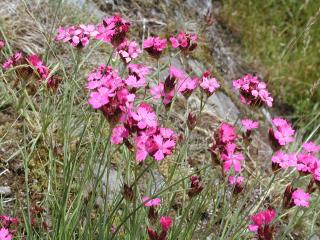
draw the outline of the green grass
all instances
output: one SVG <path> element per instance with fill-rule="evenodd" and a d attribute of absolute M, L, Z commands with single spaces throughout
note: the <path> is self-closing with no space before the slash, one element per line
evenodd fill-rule
<path fill-rule="evenodd" d="M 222 18 L 225 23 L 239 36 L 247 54 L 248 62 L 252 62 L 257 59 L 265 68 L 266 81 L 271 85 L 271 89 L 276 99 L 276 104 L 281 110 L 285 110 L 292 113 L 292 118 L 299 121 L 300 126 L 308 122 L 319 113 L 320 107 L 320 74 L 319 70 L 320 62 L 319 54 L 320 44 L 320 1 L 274 0 L 259 1 L 255 0 L 242 1 L 232 0 L 224 0 Z"/>

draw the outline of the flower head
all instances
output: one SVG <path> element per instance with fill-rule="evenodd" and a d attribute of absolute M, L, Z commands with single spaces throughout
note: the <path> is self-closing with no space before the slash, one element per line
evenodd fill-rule
<path fill-rule="evenodd" d="M 223 123 L 220 125 L 219 132 L 219 140 L 224 144 L 235 141 L 237 137 L 235 128 L 231 125 L 227 123 Z"/>
<path fill-rule="evenodd" d="M 74 47 L 84 47 L 88 45 L 91 37 L 95 37 L 98 33 L 94 25 L 87 25 L 79 24 L 81 25 L 66 27 L 59 27 L 57 36 L 56 36 L 55 40 L 57 41 L 68 42 Z"/>
<path fill-rule="evenodd" d="M 0 39 L 0 50 L 5 47 L 5 42 L 4 41 Z"/>
<path fill-rule="evenodd" d="M 200 87 L 209 95 L 213 94 L 219 87 L 220 89 L 220 84 L 218 83 L 216 78 L 211 77 L 211 73 L 209 71 L 205 71 L 207 72 L 204 72 L 202 78 L 202 82 L 200 83 Z"/>
<path fill-rule="evenodd" d="M 135 41 L 130 41 L 126 39 L 116 48 L 117 52 L 121 58 L 126 64 L 130 63 L 133 59 L 137 58 L 141 53 L 142 52 L 138 45 Z"/>
<path fill-rule="evenodd" d="M 318 163 L 318 159 L 314 156 L 310 154 L 303 153 L 299 153 L 297 156 L 297 162 L 296 167 L 299 172 L 306 173 L 313 173 L 317 167 Z"/>
<path fill-rule="evenodd" d="M 294 141 L 294 137 L 293 136 L 295 132 L 295 131 L 288 122 L 284 119 L 278 118 L 276 118 L 272 120 L 272 121 L 275 128 L 274 130 L 272 129 L 269 130 L 269 136 L 275 148 L 278 148 L 283 146 Z"/>
<path fill-rule="evenodd" d="M 149 105 L 144 103 L 145 104 L 139 104 L 141 105 L 137 108 L 136 112 L 132 112 L 132 117 L 136 122 L 137 120 L 137 125 L 139 128 L 140 129 L 144 129 L 147 127 L 153 128 L 157 127 L 158 123 L 156 114 L 153 110 Z"/>
<path fill-rule="evenodd" d="M 242 118 L 241 123 L 243 126 L 247 131 L 251 131 L 251 130 L 259 128 L 259 122 L 249 119 L 243 119 Z"/>
<path fill-rule="evenodd" d="M 162 230 L 167 232 L 170 228 L 172 224 L 172 219 L 171 217 L 163 216 L 160 218 L 160 222 L 162 229 Z"/>
<path fill-rule="evenodd" d="M 193 91 L 198 85 L 198 78 L 193 78 L 193 79 L 189 77 L 185 77 L 184 79 L 179 79 L 179 80 L 176 86 L 178 92 L 185 96 L 186 97 L 190 96 Z"/>
<path fill-rule="evenodd" d="M 264 82 L 259 81 L 258 77 L 248 74 L 241 78 L 233 81 L 233 85 L 235 89 L 239 89 L 240 93 L 241 101 L 246 104 L 251 105 L 260 105 L 263 103 L 267 105 L 268 107 L 272 107 L 273 98 L 271 97 L 269 92 L 268 91 Z"/>
<path fill-rule="evenodd" d="M 158 37 L 150 37 L 146 39 L 143 44 L 143 47 L 152 57 L 159 58 L 161 54 L 166 47 L 167 41 L 166 39 L 162 39 Z"/>
<path fill-rule="evenodd" d="M 194 50 L 197 46 L 197 44 L 198 36 L 195 34 L 190 34 L 183 32 L 179 32 L 176 37 L 170 37 L 170 41 L 172 45 L 173 48 L 178 48 L 178 47 L 183 51 L 190 51 Z"/>
<path fill-rule="evenodd" d="M 236 150 L 237 146 L 233 143 L 228 143 L 226 144 L 224 153 L 222 153 L 221 158 L 223 161 L 223 169 L 226 174 L 232 167 L 234 171 L 234 172 L 238 173 L 241 172 L 242 168 L 242 162 L 244 161 L 244 157 L 242 153 L 237 153 Z"/>
<path fill-rule="evenodd" d="M 271 237 L 273 232 L 273 227 L 270 226 L 271 222 L 275 219 L 276 215 L 276 214 L 275 210 L 271 209 L 266 209 L 268 210 L 262 211 L 252 216 L 251 217 L 252 224 L 249 225 L 249 231 L 254 232 L 256 232 L 259 237 L 262 237 L 258 239 L 271 239 L 273 238 Z M 269 237 L 270 238 L 264 238 L 265 236 L 269 236 Z"/>
<path fill-rule="evenodd" d="M 309 141 L 309 142 L 304 143 L 302 146 L 304 150 L 305 151 L 309 153 L 316 153 L 320 151 L 320 145 L 316 145 L 314 142 Z"/>
<path fill-rule="evenodd" d="M 4 62 L 2 66 L 4 70 L 8 70 L 10 68 L 15 66 L 19 64 L 20 60 L 22 60 L 22 53 L 20 52 L 15 52 L 13 56 L 12 56 Z"/>
<path fill-rule="evenodd" d="M 39 75 L 40 75 L 41 79 L 45 80 L 48 77 L 49 73 L 50 72 L 48 67 L 44 65 L 40 58 L 37 55 L 33 54 L 35 55 L 31 55 L 26 58 L 29 63 L 35 68 Z"/>
<path fill-rule="evenodd" d="M 149 207 L 153 207 L 160 206 L 161 202 L 161 199 L 159 198 L 150 199 L 150 198 L 146 196 L 142 198 L 143 202 L 144 202 L 144 206 Z"/>
<path fill-rule="evenodd" d="M 98 40 L 102 40 L 105 42 L 111 42 L 114 46 L 118 46 L 124 42 L 126 38 L 126 34 L 128 33 L 129 29 L 130 23 L 125 20 L 121 18 L 120 14 L 116 13 L 114 16 L 110 17 L 106 17 L 101 24 L 99 24 L 97 29 L 98 31 L 98 35 L 97 33 L 96 37 Z"/>
<path fill-rule="evenodd" d="M 129 136 L 129 132 L 125 127 L 121 126 L 118 126 L 114 128 L 112 132 L 111 138 L 111 142 L 114 144 L 121 144 L 125 138 L 127 138 Z"/>
<path fill-rule="evenodd" d="M 293 201 L 296 206 L 307 207 L 309 207 L 310 194 L 307 193 L 302 190 L 303 189 L 298 188 L 298 189 L 294 191 L 292 195 Z"/>
<path fill-rule="evenodd" d="M 280 151 L 279 151 L 275 153 L 272 158 L 272 165 L 274 170 L 276 170 L 280 168 L 285 169 L 289 168 L 290 167 L 295 167 L 296 165 L 296 158 L 294 154 L 286 154 Z"/>
<path fill-rule="evenodd" d="M 0 231 L 0 240 L 12 240 L 13 238 L 12 234 L 11 234 L 7 228 L 1 228 Z"/>

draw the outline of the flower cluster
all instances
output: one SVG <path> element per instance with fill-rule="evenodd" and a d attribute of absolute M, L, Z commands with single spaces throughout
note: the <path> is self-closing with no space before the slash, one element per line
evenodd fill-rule
<path fill-rule="evenodd" d="M 248 74 L 241 78 L 233 81 L 233 85 L 235 89 L 239 89 L 240 93 L 241 101 L 246 104 L 251 105 L 255 105 L 259 106 L 263 103 L 267 105 L 268 107 L 272 107 L 273 98 L 270 95 L 269 91 L 267 90 L 266 83 L 259 81 L 258 77 Z"/>
<path fill-rule="evenodd" d="M 285 145 L 294 141 L 294 137 L 295 130 L 290 126 L 292 125 L 285 120 L 286 119 L 278 118 L 274 118 L 272 121 L 274 128 L 270 128 L 269 131 L 269 137 L 274 148 L 274 149 L 278 149 Z"/>
<path fill-rule="evenodd" d="M 15 234 L 16 233 L 19 222 L 17 218 L 13 218 L 9 216 L 5 215 L 0 215 L 0 240 L 11 240 Z"/>
<path fill-rule="evenodd" d="M 161 226 L 162 231 L 161 231 L 159 235 L 153 228 L 149 227 L 147 227 L 147 231 L 150 240 L 165 240 L 168 232 L 172 224 L 172 218 L 166 216 L 162 216 L 159 221 Z"/>
<path fill-rule="evenodd" d="M 133 59 L 137 58 L 141 53 L 142 52 L 138 45 L 135 41 L 130 41 L 126 39 L 117 47 L 117 49 L 116 50 L 120 57 L 123 61 L 126 64 L 130 63 Z"/>
<path fill-rule="evenodd" d="M 20 64 L 23 57 L 22 58 L 22 54 L 21 52 L 17 52 L 12 55 L 14 56 L 12 56 L 4 62 L 2 66 L 4 70 L 8 70 L 10 68 Z"/>
<path fill-rule="evenodd" d="M 254 232 L 255 232 L 258 239 L 271 239 L 273 238 L 273 234 L 275 229 L 272 223 L 276 216 L 276 211 L 270 208 L 268 209 L 260 212 L 252 216 L 251 217 L 252 224 L 249 225 L 249 231 Z"/>
<path fill-rule="evenodd" d="M 123 43 L 126 39 L 126 35 L 129 31 L 129 29 L 130 23 L 123 19 L 120 14 L 117 13 L 113 15 L 115 16 L 104 18 L 102 23 L 99 24 L 97 28 L 98 33 L 96 37 L 99 40 L 109 43 L 109 42 L 116 47 Z"/>
<path fill-rule="evenodd" d="M 179 48 L 183 51 L 190 51 L 194 50 L 197 46 L 197 44 L 198 36 L 195 34 L 190 34 L 183 32 L 179 32 L 176 37 L 170 37 L 170 41 L 172 45 L 173 48 Z"/>
<path fill-rule="evenodd" d="M 150 55 L 151 56 L 155 58 L 159 58 L 161 54 L 165 49 L 167 45 L 167 41 L 166 39 L 162 39 L 159 37 L 149 37 L 143 42 L 143 46 L 144 50 L 146 50 Z"/>
<path fill-rule="evenodd" d="M 63 27 L 59 27 L 58 32 L 58 33 L 55 39 L 56 41 L 69 42 L 73 47 L 77 47 L 81 48 L 87 46 L 91 37 L 96 37 L 98 33 L 95 26 L 93 25 L 85 25 L 81 24 L 77 26 Z"/>
<path fill-rule="evenodd" d="M 201 81 L 200 86 L 208 96 L 212 95 L 219 87 L 220 89 L 220 85 L 217 81 L 217 79 L 212 77 L 210 72 L 209 71 L 205 71 L 203 74 L 202 79 L 202 83 Z"/>
<path fill-rule="evenodd" d="M 299 188 L 293 188 L 290 183 L 286 188 L 283 197 L 283 207 L 286 208 L 290 208 L 294 206 L 307 207 L 305 208 L 309 207 L 309 202 L 311 197 L 309 193 L 306 193 L 303 189 Z"/>

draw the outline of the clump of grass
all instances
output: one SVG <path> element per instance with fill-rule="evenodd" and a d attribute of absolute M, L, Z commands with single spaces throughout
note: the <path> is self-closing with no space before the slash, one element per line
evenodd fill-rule
<path fill-rule="evenodd" d="M 242 45 L 245 47 L 249 62 L 254 62 L 257 58 L 265 67 L 266 80 L 272 85 L 272 90 L 277 97 L 275 102 L 282 111 L 287 111 L 300 127 L 307 123 L 319 112 L 320 92 L 318 85 L 320 76 L 318 69 L 319 64 L 320 30 L 320 4 L 316 1 L 306 1 L 302 2 L 290 1 L 244 1 L 224 0 L 223 5 L 222 19 L 236 35 L 240 37 Z"/>

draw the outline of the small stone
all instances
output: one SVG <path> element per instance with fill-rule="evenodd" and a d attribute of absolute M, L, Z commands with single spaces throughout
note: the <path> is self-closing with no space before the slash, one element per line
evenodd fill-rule
<path fill-rule="evenodd" d="M 7 186 L 0 186 L 0 195 L 2 196 L 6 196 L 4 197 L 9 196 L 11 195 L 11 188 Z"/>

